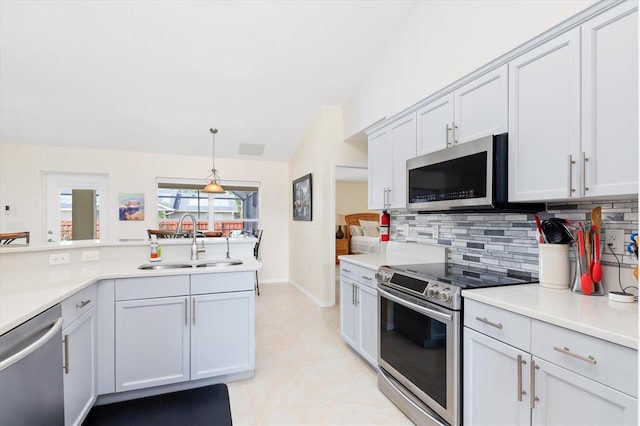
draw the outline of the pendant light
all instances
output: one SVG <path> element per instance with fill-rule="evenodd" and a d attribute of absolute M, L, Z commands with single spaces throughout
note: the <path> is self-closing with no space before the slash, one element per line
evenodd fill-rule
<path fill-rule="evenodd" d="M 212 163 L 212 168 L 207 179 L 207 184 L 202 190 L 202 192 L 207 193 L 223 193 L 225 192 L 224 188 L 219 184 L 220 180 L 217 169 L 215 167 L 215 136 L 219 129 L 209 129 L 212 134 L 213 138 Z"/>

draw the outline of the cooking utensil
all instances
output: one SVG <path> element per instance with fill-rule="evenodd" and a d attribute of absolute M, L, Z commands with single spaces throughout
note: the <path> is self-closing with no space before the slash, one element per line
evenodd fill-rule
<path fill-rule="evenodd" d="M 576 240 L 569 229 L 567 228 L 566 219 L 558 218 L 549 218 L 551 219 L 543 220 L 541 226 L 543 235 L 546 242 L 552 244 L 565 244 Z"/>
<path fill-rule="evenodd" d="M 591 272 L 591 277 L 594 282 L 600 282 L 602 278 L 602 268 L 600 262 L 600 248 L 599 233 L 599 229 L 595 224 L 593 228 L 594 236 L 594 261 Z"/>
<path fill-rule="evenodd" d="M 544 243 L 544 238 L 541 225 L 541 221 L 538 215 L 536 214 L 535 213 L 534 218 L 536 223 L 538 234 L 538 241 L 540 244 Z"/>
<path fill-rule="evenodd" d="M 590 278 L 591 275 L 591 271 L 593 263 L 592 250 L 592 238 L 591 223 L 584 223 L 584 239 L 586 259 L 587 270 L 586 271 Z"/>
<path fill-rule="evenodd" d="M 592 273 L 592 277 L 594 282 L 600 282 L 602 278 L 602 268 L 600 262 L 601 249 L 600 246 L 601 222 L 601 206 L 596 206 L 591 213 L 591 219 L 593 224 L 594 240 L 594 263 Z"/>
<path fill-rule="evenodd" d="M 584 232 L 582 223 L 579 223 L 578 235 L 579 251 L 580 256 L 583 261 L 581 267 L 581 288 L 583 293 L 588 295 L 592 293 L 593 289 L 593 284 L 590 277 L 588 273 L 588 269 L 586 266 L 585 243 L 584 236 Z"/>

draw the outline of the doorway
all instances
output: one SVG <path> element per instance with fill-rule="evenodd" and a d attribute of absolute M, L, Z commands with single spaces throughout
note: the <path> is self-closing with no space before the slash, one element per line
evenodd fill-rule
<path fill-rule="evenodd" d="M 345 213 L 340 210 L 339 193 L 342 183 L 353 183 L 357 182 L 364 183 L 368 182 L 368 168 L 367 164 L 351 163 L 334 163 L 332 173 L 333 173 L 332 192 L 331 200 L 333 204 L 332 210 L 332 227 L 333 231 L 331 235 L 335 236 L 338 224 L 338 216 Z M 336 264 L 331 273 L 332 278 L 332 291 L 334 304 L 339 304 L 339 265 Z M 335 242 L 333 240 L 330 244 L 335 247 Z M 347 233 L 343 226 L 343 232 Z M 334 258 L 335 256 L 335 248 L 334 249 Z M 367 211 L 366 207 L 363 211 Z M 365 193 L 368 190 L 364 189 Z"/>
<path fill-rule="evenodd" d="M 45 202 L 46 218 L 45 239 L 48 243 L 69 240 L 106 239 L 108 232 L 108 224 L 105 213 L 105 207 L 109 205 L 108 200 L 108 174 L 83 174 L 46 172 L 45 177 Z"/>

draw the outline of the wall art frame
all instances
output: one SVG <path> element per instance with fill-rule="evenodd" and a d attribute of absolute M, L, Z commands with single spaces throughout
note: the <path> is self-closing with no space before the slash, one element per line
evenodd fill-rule
<path fill-rule="evenodd" d="M 293 220 L 300 221 L 312 221 L 312 175 L 310 173 L 293 181 Z"/>

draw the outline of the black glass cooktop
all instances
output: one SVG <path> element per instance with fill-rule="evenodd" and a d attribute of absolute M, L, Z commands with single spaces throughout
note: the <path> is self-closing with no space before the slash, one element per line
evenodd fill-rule
<path fill-rule="evenodd" d="M 459 265 L 448 263 L 421 263 L 419 264 L 393 265 L 385 266 L 394 272 L 409 275 L 429 281 L 436 280 L 440 282 L 457 286 L 464 289 L 523 284 L 537 282 L 537 278 L 533 278 L 529 275 L 520 271 L 490 271 L 471 267 L 464 265 Z"/>

